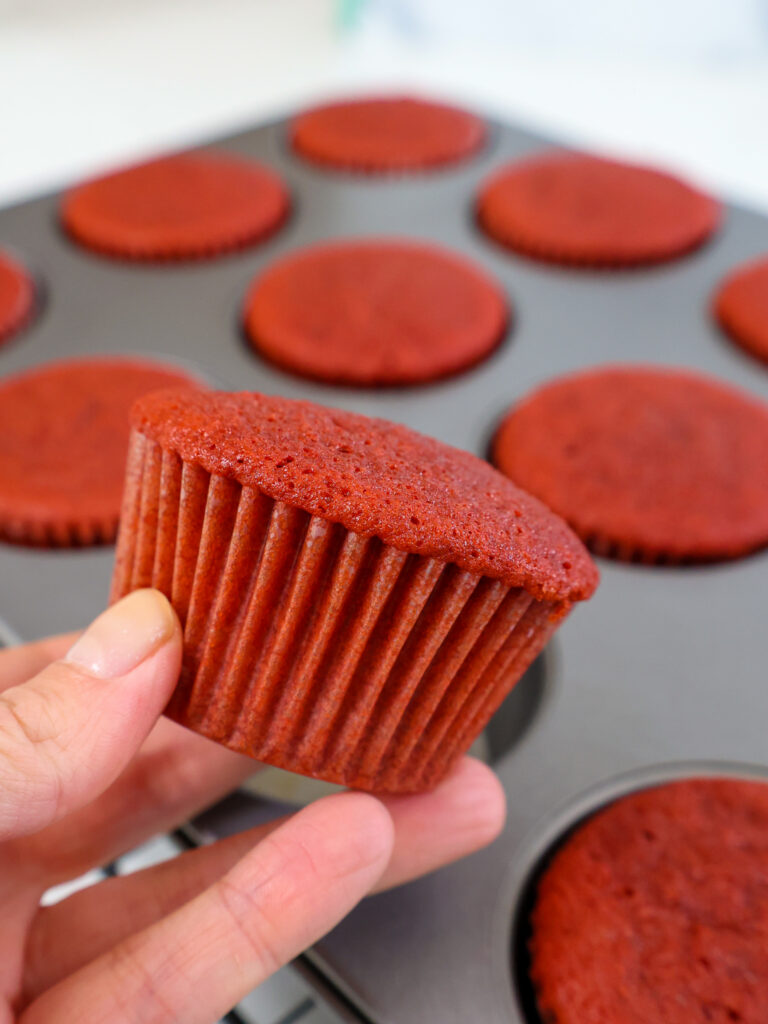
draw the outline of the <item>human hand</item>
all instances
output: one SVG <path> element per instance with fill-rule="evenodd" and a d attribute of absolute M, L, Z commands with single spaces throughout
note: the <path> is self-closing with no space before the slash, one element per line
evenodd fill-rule
<path fill-rule="evenodd" d="M 39 900 L 45 889 L 109 861 L 158 832 L 168 830 L 228 792 L 254 770 L 256 764 L 164 719 L 157 721 L 178 677 L 181 643 L 179 624 L 166 599 L 154 590 L 134 592 L 102 615 L 80 638 L 60 637 L 0 652 L 0 988 L 0 1024 L 99 1024 L 111 1020 L 149 1024 L 210 1024 L 277 969 L 329 930 L 367 893 L 404 882 L 490 842 L 502 827 L 504 796 L 491 770 L 468 757 L 432 794 L 382 799 L 351 792 L 325 798 L 299 812 L 129 876 L 110 879 L 43 909 Z"/>

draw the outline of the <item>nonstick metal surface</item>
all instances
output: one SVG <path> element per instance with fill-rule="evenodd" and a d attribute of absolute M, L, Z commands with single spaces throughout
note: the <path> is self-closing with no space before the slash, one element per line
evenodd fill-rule
<path fill-rule="evenodd" d="M 57 222 L 58 194 L 0 211 L 0 244 L 11 249 L 38 277 L 45 300 L 34 324 L 0 350 L 0 376 L 55 359 L 97 352 L 146 355 L 175 360 L 227 387 L 283 394 L 395 420 L 482 456 L 505 408 L 540 382 L 566 371 L 602 363 L 642 362 L 695 368 L 768 399 L 768 371 L 721 337 L 708 312 L 711 292 L 728 269 L 768 249 L 768 218 L 730 204 L 718 235 L 698 252 L 659 267 L 614 273 L 577 271 L 538 264 L 504 251 L 483 235 L 474 222 L 473 203 L 478 186 L 501 163 L 553 143 L 509 125 L 492 124 L 489 145 L 473 159 L 438 172 L 393 178 L 361 177 L 312 167 L 290 153 L 282 121 L 216 141 L 222 149 L 263 160 L 283 174 L 293 192 L 294 212 L 286 227 L 264 245 L 210 262 L 161 266 L 121 263 L 86 252 L 64 236 Z M 569 822 L 593 786 L 608 799 L 627 771 L 654 781 L 684 771 L 666 762 L 705 762 L 709 772 L 725 761 L 762 765 L 768 761 L 768 645 L 765 622 L 768 605 L 768 553 L 708 567 L 652 568 L 601 561 L 602 583 L 595 597 L 572 614 L 529 679 L 524 730 L 515 715 L 505 744 L 503 715 L 491 727 L 497 768 L 508 795 L 509 821 L 503 836 L 489 849 L 426 879 L 367 901 L 311 952 L 314 961 L 376 1024 L 497 1024 L 522 1021 L 511 964 L 513 922 L 523 885 L 559 821 Z M 409 389 L 361 390 L 321 385 L 282 372 L 258 358 L 243 341 L 239 313 L 251 278 L 285 251 L 322 239 L 373 235 L 425 238 L 465 253 L 501 281 L 514 307 L 513 325 L 501 347 L 481 365 L 450 380 Z M 113 550 L 45 551 L 0 544 L 0 639 L 28 639 L 81 626 L 105 606 Z M 264 811 L 259 800 L 244 796 L 205 816 L 198 834 L 209 837 L 243 828 Z"/>

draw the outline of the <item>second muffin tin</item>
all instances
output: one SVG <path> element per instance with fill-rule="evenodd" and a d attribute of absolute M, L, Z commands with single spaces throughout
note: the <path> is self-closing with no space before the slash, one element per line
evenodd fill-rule
<path fill-rule="evenodd" d="M 728 270 L 768 248 L 768 219 L 730 204 L 717 237 L 695 254 L 655 268 L 614 273 L 576 271 L 538 264 L 506 252 L 485 237 L 475 223 L 473 205 L 479 184 L 503 163 L 551 143 L 508 125 L 493 124 L 488 145 L 471 160 L 435 172 L 394 178 L 362 177 L 311 167 L 289 151 L 284 121 L 216 141 L 217 148 L 262 160 L 283 174 L 293 194 L 293 214 L 283 229 L 261 246 L 206 263 L 153 266 L 115 262 L 80 249 L 65 237 L 58 224 L 58 194 L 0 211 L 0 240 L 37 275 L 45 299 L 33 324 L 0 349 L 0 374 L 74 355 L 110 352 L 174 359 L 230 388 L 277 393 L 386 417 L 483 456 L 499 416 L 533 386 L 565 371 L 608 362 L 638 362 L 692 367 L 768 399 L 768 372 L 722 338 L 709 313 L 710 294 Z M 727 761 L 759 765 L 768 761 L 765 610 L 768 605 L 768 553 L 708 567 L 652 568 L 601 561 L 602 583 L 594 599 L 574 611 L 521 691 L 531 709 L 513 737 L 502 712 L 491 725 L 491 748 L 510 803 L 507 829 L 493 847 L 426 879 L 367 901 L 311 952 L 312 960 L 376 1024 L 463 1024 L 471 1020 L 497 1024 L 527 1020 L 518 1000 L 512 965 L 513 928 L 522 887 L 556 833 L 595 804 L 589 794 L 595 785 L 598 802 L 624 790 L 624 772 L 642 783 L 698 770 L 731 772 Z M 502 346 L 486 361 L 458 377 L 418 388 L 370 391 L 321 385 L 290 376 L 257 358 L 241 337 L 242 300 L 254 275 L 284 252 L 323 239 L 370 236 L 423 238 L 459 251 L 495 276 L 512 300 L 514 322 Z M 104 607 L 111 569 L 113 550 L 43 551 L 0 545 L 0 636 L 26 639 L 81 626 Z M 195 832 L 200 839 L 246 827 L 265 807 L 245 796 L 207 815 Z M 668 767 L 667 762 L 701 762 L 705 765 Z"/>

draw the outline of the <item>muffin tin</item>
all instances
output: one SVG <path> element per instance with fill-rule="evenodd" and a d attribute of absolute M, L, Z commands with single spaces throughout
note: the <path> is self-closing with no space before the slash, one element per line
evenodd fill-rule
<path fill-rule="evenodd" d="M 399 177 L 364 177 L 312 167 L 290 152 L 284 121 L 216 141 L 223 150 L 261 159 L 282 173 L 293 193 L 294 212 L 284 228 L 261 246 L 209 262 L 156 266 L 115 262 L 79 249 L 58 228 L 58 194 L 0 211 L 0 240 L 37 276 L 43 301 L 33 324 L 0 349 L 0 374 L 74 355 L 113 352 L 175 360 L 227 387 L 273 392 L 392 419 L 483 456 L 498 419 L 509 405 L 538 383 L 569 370 L 607 362 L 644 362 L 697 368 L 768 399 L 768 372 L 722 337 L 709 313 L 710 296 L 726 271 L 768 249 L 768 218 L 729 204 L 719 234 L 698 252 L 660 267 L 613 273 L 578 271 L 537 264 L 507 252 L 485 237 L 474 221 L 473 202 L 480 183 L 500 164 L 552 143 L 515 127 L 493 123 L 487 146 L 473 158 L 439 171 Z M 490 727 L 491 749 L 510 804 L 507 829 L 491 848 L 400 890 L 370 898 L 310 952 L 310 959 L 368 1019 L 379 1024 L 535 1023 L 518 997 L 512 951 L 519 901 L 543 854 L 570 823 L 624 789 L 683 774 L 763 771 L 732 766 L 768 763 L 765 610 L 768 605 L 768 551 L 746 559 L 706 567 L 654 568 L 601 561 L 602 584 L 590 603 L 576 608 L 545 654 L 512 695 L 526 713 L 503 708 Z M 424 238 L 462 252 L 496 277 L 511 297 L 515 316 L 506 340 L 486 361 L 462 375 L 427 386 L 373 391 L 327 386 L 295 378 L 258 359 L 241 337 L 241 304 L 252 277 L 284 252 L 323 239 L 374 235 Z M 112 550 L 42 551 L 1 545 L 0 555 L 0 637 L 27 639 L 80 626 L 104 607 L 111 572 Z M 193 829 L 198 842 L 245 827 L 265 812 L 264 802 L 241 794 L 203 817 Z"/>

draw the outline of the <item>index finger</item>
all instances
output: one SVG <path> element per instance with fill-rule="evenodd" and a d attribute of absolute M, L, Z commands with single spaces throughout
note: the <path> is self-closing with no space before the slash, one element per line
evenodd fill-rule
<path fill-rule="evenodd" d="M 206 1024 L 222 1015 L 260 983 L 328 931 L 371 889 L 385 869 L 393 847 L 393 825 L 387 811 L 374 797 L 357 793 L 344 793 L 324 798 L 291 818 L 258 845 L 209 888 L 162 920 L 123 940 L 116 947 L 44 992 L 20 1017 L 20 1024 L 49 1024 L 76 1020 L 82 1024 L 96 1024 L 113 1019 L 151 1020 L 157 1024 Z"/>

